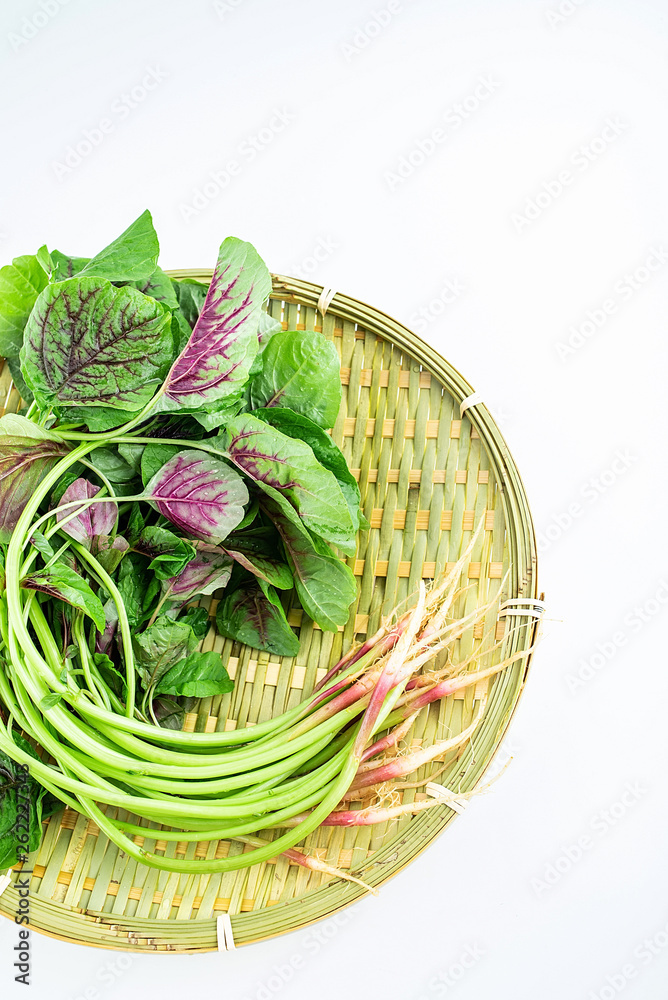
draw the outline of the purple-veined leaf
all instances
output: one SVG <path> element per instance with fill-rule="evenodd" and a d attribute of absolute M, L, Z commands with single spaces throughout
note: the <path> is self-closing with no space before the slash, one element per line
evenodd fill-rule
<path fill-rule="evenodd" d="M 224 431 L 215 439 L 232 462 L 264 491 L 274 498 L 277 493 L 292 504 L 305 526 L 328 541 L 339 546 L 348 554 L 354 554 L 356 546 L 356 529 L 348 506 L 335 475 L 319 463 L 309 445 L 282 432 L 250 414 L 243 414 L 227 420 Z"/>
<path fill-rule="evenodd" d="M 130 411 L 139 410 L 149 401 L 166 374 L 173 351 L 170 313 L 159 303 L 131 287 L 117 288 L 104 278 L 76 277 L 50 285 L 40 295 L 27 322 L 21 356 L 21 369 L 27 384 L 41 408 L 60 406 L 118 407 Z"/>
<path fill-rule="evenodd" d="M 151 502 L 158 511 L 175 525 L 197 538 L 215 544 L 223 540 L 241 521 L 244 515 L 244 505 L 248 503 L 249 498 L 246 486 L 239 474 L 223 462 L 204 452 L 193 450 L 185 450 L 174 456 L 154 475 L 145 488 L 143 497 Z"/>
<path fill-rule="evenodd" d="M 245 532 L 235 532 L 227 538 L 221 547 L 236 562 L 259 579 L 279 589 L 291 589 L 294 583 L 292 574 L 281 553 L 279 536 L 270 529 L 260 528 Z"/>
<path fill-rule="evenodd" d="M 98 536 L 109 536 L 116 525 L 118 509 L 115 501 L 96 503 L 84 508 L 62 526 L 61 530 L 91 550 Z M 100 488 L 84 478 L 78 478 L 66 489 L 62 496 L 60 506 L 78 500 L 85 501 L 95 496 L 100 492 Z M 56 521 L 61 522 L 78 509 L 73 507 L 59 513 L 56 508 Z"/>
<path fill-rule="evenodd" d="M 185 567 L 178 576 L 168 578 L 162 581 L 163 590 L 168 590 L 171 600 L 185 602 L 198 595 L 208 595 L 227 584 L 230 578 L 233 562 L 229 555 L 222 549 L 203 543 L 198 549 L 197 554 Z"/>
<path fill-rule="evenodd" d="M 187 412 L 215 411 L 221 414 L 232 412 L 238 407 L 242 389 L 259 346 L 258 331 L 262 307 L 271 290 L 271 278 L 265 264 L 251 245 L 235 238 L 228 238 L 222 244 L 213 278 L 192 334 L 180 356 L 175 361 L 165 381 L 163 393 L 156 405 L 156 411 L 181 410 Z"/>
<path fill-rule="evenodd" d="M 2 434 L 0 438 L 0 541 L 8 542 L 24 508 L 42 480 L 68 450 L 64 443 L 43 438 Z"/>

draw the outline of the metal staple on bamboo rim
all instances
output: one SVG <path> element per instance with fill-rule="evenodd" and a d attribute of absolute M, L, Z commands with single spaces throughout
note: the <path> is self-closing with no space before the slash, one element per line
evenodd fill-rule
<path fill-rule="evenodd" d="M 194 705 L 188 717 L 197 731 L 260 720 L 295 703 L 358 632 L 372 627 L 389 608 L 410 595 L 429 560 L 437 567 L 454 540 L 463 547 L 468 497 L 474 498 L 473 521 L 481 514 L 482 497 L 493 491 L 499 507 L 491 509 L 491 525 L 475 554 L 479 582 L 498 589 L 500 575 L 482 574 L 493 562 L 509 569 L 504 597 L 537 599 L 535 536 L 524 487 L 498 427 L 467 381 L 436 351 L 401 324 L 373 308 L 338 292 L 322 301 L 323 287 L 275 274 L 271 310 L 287 328 L 321 329 L 326 336 L 340 335 L 345 403 L 332 435 L 360 460 L 362 491 L 382 500 L 380 516 L 379 526 L 360 539 L 361 599 L 369 608 L 336 635 L 303 625 L 304 649 L 277 669 L 275 659 L 210 634 L 204 642 L 235 662 L 235 691 Z M 330 916 L 364 894 L 362 887 L 292 869 L 284 860 L 226 875 L 180 876 L 137 867 L 90 833 L 89 820 L 67 813 L 49 820 L 41 847 L 29 859 L 28 867 L 40 872 L 31 885 L 31 926 L 53 937 L 99 947 L 133 951 L 191 953 L 217 949 L 216 913 L 229 912 L 236 945 L 262 940 Z M 332 851 L 369 885 L 378 887 L 409 864 L 456 815 L 445 803 L 383 828 L 319 829 L 306 840 L 306 849 Z M 477 785 L 503 738 L 524 686 L 529 654 L 495 678 L 488 690 L 484 715 L 472 741 L 449 762 L 440 780 L 465 793 Z M 422 715 L 411 738 L 428 743 L 445 730 L 459 732 L 475 710 L 477 694 L 469 690 L 463 698 L 450 698 Z M 513 616 L 498 619 L 505 624 L 504 657 L 524 652 L 532 645 L 537 627 L 534 602 L 522 616 L 522 605 L 514 605 Z M 462 402 L 474 397 L 460 422 L 457 454 L 439 421 L 429 420 L 431 407 L 439 405 L 439 415 L 457 421 Z M 16 410 L 20 399 L 5 370 L 0 375 L 4 411 Z M 19 900 L 13 883 L 0 895 L 0 911 L 12 918 Z M 372 458 L 379 470 L 399 470 L 397 479 L 379 483 L 370 476 Z M 462 616 L 476 606 L 475 586 L 459 601 Z M 181 270 L 172 275 L 210 281 L 211 270 Z M 461 449 L 466 449 L 466 486 L 456 477 Z M 449 529 L 442 525 L 444 503 L 455 503 Z M 423 473 L 428 463 L 447 472 L 441 480 Z M 429 497 L 426 526 L 418 505 L 421 497 Z M 417 482 L 410 479 L 415 454 L 422 469 Z M 421 769 L 415 777 L 426 780 L 438 765 Z M 490 478 L 488 490 L 477 490 L 482 474 Z M 350 426 L 345 425 L 348 403 L 355 404 Z M 420 790 L 406 789 L 403 801 L 412 801 Z M 147 828 L 147 838 L 159 842 L 159 830 Z M 233 842 L 227 850 L 238 853 L 244 846 Z M 461 649 L 470 653 L 473 633 Z M 379 560 L 385 576 L 375 577 Z M 384 438 L 386 420 L 393 436 Z M 343 439 L 345 429 L 352 429 L 352 438 Z M 473 471 L 477 478 L 473 486 L 467 477 Z M 367 420 L 375 422 L 369 439 Z"/>

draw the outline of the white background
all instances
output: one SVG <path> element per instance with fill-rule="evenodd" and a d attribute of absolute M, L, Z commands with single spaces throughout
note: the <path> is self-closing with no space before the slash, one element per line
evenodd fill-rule
<path fill-rule="evenodd" d="M 380 307 L 423 334 L 483 393 L 506 436 L 527 487 L 540 541 L 540 583 L 549 601 L 545 635 L 508 739 L 514 759 L 492 792 L 478 799 L 422 857 L 321 939 L 302 931 L 231 954 L 188 957 L 137 955 L 120 970 L 114 954 L 33 935 L 33 998 L 119 998 L 205 996 L 246 1000 L 375 997 L 540 1000 L 664 999 L 668 981 L 665 763 L 666 619 L 668 580 L 666 533 L 666 129 L 668 9 L 660 0 L 468 0 L 402 0 L 370 2 L 286 0 L 88 0 L 10 0 L 0 11 L 2 123 L 0 254 L 4 261 L 44 244 L 83 256 L 94 253 L 149 207 L 161 239 L 163 267 L 212 266 L 221 239 L 234 234 L 255 243 L 273 271 L 310 277 Z M 12 981 L 13 925 L 0 921 L 0 977 L 4 996 L 25 995 Z M 287 982 L 279 970 L 295 955 L 303 966 Z M 479 955 L 464 975 L 458 961 L 467 948 Z M 224 169 L 232 160 L 240 169 L 225 185 Z M 251 158 L 252 138 L 269 140 Z M 153 90 L 140 89 L 151 69 Z M 88 149 L 86 131 L 102 141 Z"/>

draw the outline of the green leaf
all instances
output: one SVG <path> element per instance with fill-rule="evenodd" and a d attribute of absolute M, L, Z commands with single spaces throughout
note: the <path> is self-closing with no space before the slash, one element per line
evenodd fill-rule
<path fill-rule="evenodd" d="M 212 652 L 194 652 L 183 660 L 175 664 L 162 678 L 156 687 L 155 692 L 169 695 L 202 698 L 223 694 L 233 690 L 234 685 L 223 664 L 220 653 Z"/>
<path fill-rule="evenodd" d="M 98 669 L 103 680 L 108 686 L 121 700 L 125 700 L 127 688 L 127 681 L 124 673 L 118 669 L 112 660 L 106 653 L 95 652 L 92 654 L 94 662 Z"/>
<path fill-rule="evenodd" d="M 268 342 L 261 355 L 262 367 L 253 377 L 250 388 L 250 400 L 252 408 L 280 406 L 305 414 L 319 426 L 332 428 L 337 418 L 342 397 L 340 374 L 340 360 L 334 344 L 321 334 L 305 331 L 287 331 L 274 334 Z"/>
<path fill-rule="evenodd" d="M 162 467 L 167 462 L 182 449 L 177 446 L 164 444 L 157 442 L 153 444 L 146 445 L 141 457 L 141 474 L 144 487 Z"/>
<path fill-rule="evenodd" d="M 93 276 L 114 281 L 137 281 L 148 278 L 155 273 L 159 252 L 159 244 L 150 213 L 147 209 L 124 232 L 90 260 L 78 273 L 83 276 Z"/>
<path fill-rule="evenodd" d="M 117 447 L 120 455 L 138 476 L 141 471 L 141 457 L 145 447 L 145 444 L 137 444 L 126 442 L 122 442 Z"/>
<path fill-rule="evenodd" d="M 262 311 L 260 318 L 258 333 L 260 344 L 263 345 L 272 337 L 276 334 L 282 332 L 282 325 L 280 321 L 272 317 L 266 311 Z"/>
<path fill-rule="evenodd" d="M 145 526 L 145 520 L 139 503 L 135 501 L 131 504 L 130 513 L 128 517 L 126 532 L 129 541 L 132 546 L 135 545 Z"/>
<path fill-rule="evenodd" d="M 190 328 L 195 326 L 208 291 L 208 285 L 193 279 L 184 279 L 171 279 L 174 291 L 178 301 L 180 311 Z"/>
<path fill-rule="evenodd" d="M 34 531 L 29 538 L 30 542 L 47 560 L 54 556 L 55 552 L 51 544 L 45 536 L 39 531 Z"/>
<path fill-rule="evenodd" d="M 104 406 L 77 406 L 75 407 L 64 407 L 59 410 L 64 422 L 85 423 L 90 431 L 94 433 L 99 433 L 114 429 L 131 420 L 136 416 L 136 411 Z"/>
<path fill-rule="evenodd" d="M 59 704 L 62 699 L 62 694 L 56 692 L 52 692 L 44 697 L 40 700 L 39 705 L 40 711 L 45 711 Z"/>
<path fill-rule="evenodd" d="M 279 589 L 291 589 L 294 584 L 291 570 L 284 561 L 281 550 L 280 539 L 272 529 L 260 528 L 242 533 L 233 531 L 220 547 L 234 560 L 259 579 Z"/>
<path fill-rule="evenodd" d="M 8 437 L 14 437 L 29 438 L 41 441 L 55 441 L 63 443 L 59 435 L 41 426 L 24 416 L 16 413 L 8 413 L 0 417 L 0 439 Z"/>
<path fill-rule="evenodd" d="M 14 258 L 13 263 L 0 268 L 0 355 L 6 358 L 17 358 L 22 346 L 24 330 L 30 314 L 40 293 L 48 285 L 48 275 L 37 254 Z"/>
<path fill-rule="evenodd" d="M 75 571 L 59 561 L 49 567 L 35 571 L 21 581 L 21 586 L 26 589 L 34 590 L 59 599 L 81 610 L 94 621 L 99 631 L 103 631 L 105 627 L 105 615 L 101 601 L 82 577 Z"/>
<path fill-rule="evenodd" d="M 246 510 L 245 516 L 234 531 L 238 532 L 249 527 L 255 520 L 259 511 L 259 502 L 257 497 L 251 499 L 251 501 Z"/>
<path fill-rule="evenodd" d="M 8 367 L 14 384 L 22 399 L 26 404 L 30 404 L 34 398 L 33 394 L 26 384 L 22 374 L 18 357 L 10 357 L 5 360 Z"/>
<path fill-rule="evenodd" d="M 195 557 L 196 551 L 194 545 L 165 528 L 156 526 L 144 528 L 134 545 L 136 550 L 153 558 L 148 569 L 155 574 L 156 578 L 161 581 L 180 574 L 188 563 Z"/>
<path fill-rule="evenodd" d="M 136 472 L 120 453 L 117 447 L 112 446 L 97 448 L 87 456 L 87 461 L 96 468 L 100 470 L 111 483 L 118 484 L 132 481 L 136 476 Z"/>
<path fill-rule="evenodd" d="M 102 278 L 76 277 L 48 287 L 40 294 L 27 324 L 21 355 L 23 376 L 41 408 L 77 405 L 118 407 L 128 410 L 138 410 L 148 402 L 169 368 L 173 346 L 170 314 L 163 306 L 130 287 L 117 288 Z"/>
<path fill-rule="evenodd" d="M 361 497 L 358 484 L 350 471 L 344 456 L 329 434 L 307 417 L 290 409 L 277 407 L 254 410 L 253 416 L 265 421 L 289 436 L 303 441 L 310 446 L 318 462 L 335 475 L 349 508 L 356 530 L 369 526 L 360 510 Z"/>
<path fill-rule="evenodd" d="M 147 689 L 160 680 L 174 664 L 194 652 L 198 639 L 189 625 L 176 622 L 165 615 L 160 615 L 154 624 L 133 639 L 136 666 L 145 689 Z"/>
<path fill-rule="evenodd" d="M 209 614 L 206 608 L 199 607 L 191 607 L 187 608 L 186 613 L 180 616 L 178 619 L 179 624 L 185 624 L 190 626 L 195 634 L 198 640 L 204 639 L 208 633 L 209 629 Z"/>
<path fill-rule="evenodd" d="M 57 250 L 51 251 L 51 257 L 53 268 L 52 281 L 59 282 L 71 277 L 80 272 L 89 262 L 90 258 L 71 256 L 63 253 Z"/>
<path fill-rule="evenodd" d="M 42 836 L 42 816 L 54 811 L 54 807 L 61 805 L 30 773 L 30 766 L 19 765 L 6 753 L 0 751 L 0 870 L 4 870 L 14 865 L 27 854 L 38 849 Z M 12 732 L 14 744 L 37 760 L 38 756 L 29 742 L 17 732 Z M 28 836 L 27 844 L 19 836 L 23 837 L 27 832 Z"/>
<path fill-rule="evenodd" d="M 97 539 L 92 551 L 108 574 L 113 574 L 113 573 L 129 550 L 129 544 L 125 538 L 119 535 L 112 537 L 104 535 L 100 535 Z"/>
<path fill-rule="evenodd" d="M 138 554 L 130 552 L 123 558 L 118 570 L 117 586 L 123 600 L 131 630 L 136 630 L 143 622 L 147 616 L 146 596 L 151 577 L 147 570 L 146 560 Z"/>
<path fill-rule="evenodd" d="M 272 587 L 267 587 L 266 594 L 258 584 L 242 587 L 227 596 L 219 603 L 216 614 L 216 627 L 220 634 L 237 640 L 257 649 L 263 649 L 280 656 L 295 656 L 299 650 L 299 639 L 290 627 L 279 599 Z"/>
<path fill-rule="evenodd" d="M 319 463 L 310 446 L 285 434 L 250 413 L 228 419 L 223 433 L 208 443 L 221 447 L 230 460 L 266 493 L 273 497 L 278 493 L 293 505 L 305 526 L 351 555 L 356 552 L 356 528 L 346 501 L 335 475 Z"/>
<path fill-rule="evenodd" d="M 333 554 L 326 544 L 313 537 L 299 523 L 295 523 L 291 514 L 274 501 L 266 500 L 263 505 L 270 515 L 282 538 L 300 602 L 308 615 L 324 630 L 335 631 L 348 621 L 350 606 L 357 596 L 357 583 L 350 568 Z"/>
<path fill-rule="evenodd" d="M 162 303 L 171 311 L 177 310 L 179 303 L 170 278 L 161 268 L 156 267 L 149 277 L 141 280 L 131 282 L 132 286 L 136 288 L 144 294 Z"/>

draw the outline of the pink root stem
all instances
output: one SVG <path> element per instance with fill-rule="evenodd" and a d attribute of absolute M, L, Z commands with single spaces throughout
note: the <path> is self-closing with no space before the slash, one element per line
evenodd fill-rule
<path fill-rule="evenodd" d="M 325 874 L 358 884 L 375 895 L 379 894 L 378 890 L 356 877 L 336 867 L 329 865 L 315 857 L 304 853 L 293 848 L 283 852 L 282 856 L 292 863 L 319 873 Z M 255 847 L 265 847 L 269 841 L 251 835 L 240 835 L 231 839 L 237 840 Z"/>
<path fill-rule="evenodd" d="M 421 580 L 418 601 L 415 607 L 410 613 L 410 617 L 401 636 L 388 659 L 374 688 L 353 747 L 353 755 L 361 759 L 366 745 L 374 730 L 387 695 L 400 682 L 402 669 L 417 633 L 421 626 L 426 600 L 426 593 L 424 584 Z M 414 668 L 410 666 L 409 677 Z"/>
<path fill-rule="evenodd" d="M 397 745 L 405 736 L 411 728 L 419 712 L 415 712 L 388 734 L 366 749 L 363 753 L 361 759 L 362 763 L 379 754 Z"/>
<path fill-rule="evenodd" d="M 449 739 L 438 741 L 429 747 L 420 749 L 402 757 L 396 757 L 391 761 L 381 765 L 376 768 L 357 775 L 344 799 L 354 799 L 354 792 L 369 786 L 395 780 L 415 772 L 418 768 L 459 745 L 469 739 L 480 721 L 480 709 L 471 724 L 458 735 Z"/>
<path fill-rule="evenodd" d="M 323 822 L 322 826 L 341 826 L 346 827 L 365 826 L 388 821 L 405 815 L 414 814 L 426 809 L 442 804 L 437 798 L 422 800 L 386 808 L 367 808 L 359 810 L 342 810 L 331 813 Z M 295 825 L 302 820 L 309 814 L 303 814 L 292 818 L 285 826 L 291 826 Z"/>

